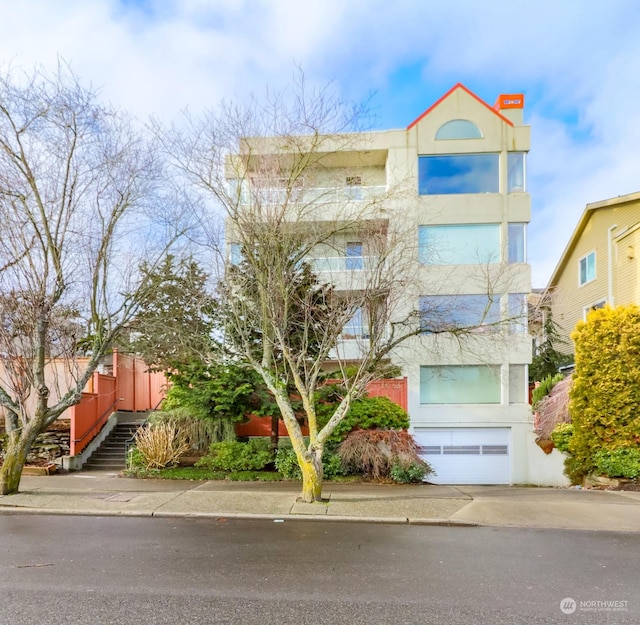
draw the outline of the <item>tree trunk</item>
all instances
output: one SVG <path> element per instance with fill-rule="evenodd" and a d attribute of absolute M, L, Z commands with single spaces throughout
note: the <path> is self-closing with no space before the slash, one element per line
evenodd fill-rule
<path fill-rule="evenodd" d="M 279 444 L 279 422 L 280 418 L 278 414 L 274 414 L 271 418 L 271 427 L 270 440 L 272 449 L 274 453 L 277 451 Z"/>
<path fill-rule="evenodd" d="M 18 493 L 22 472 L 31 446 L 30 441 L 26 440 L 21 437 L 15 437 L 15 440 L 11 441 L 8 435 L 7 447 L 5 457 L 2 465 L 0 468 L 0 495 L 8 495 Z"/>
<path fill-rule="evenodd" d="M 322 453 L 322 447 L 318 448 L 312 448 L 310 452 L 311 456 L 310 461 L 304 458 L 298 457 L 299 464 L 302 472 L 303 483 L 302 487 L 302 491 L 300 499 L 302 502 L 311 503 L 322 501 L 322 484 L 323 476 Z"/>

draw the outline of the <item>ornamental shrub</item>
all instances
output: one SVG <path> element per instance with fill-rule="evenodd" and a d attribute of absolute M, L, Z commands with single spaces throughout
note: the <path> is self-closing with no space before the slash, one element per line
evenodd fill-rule
<path fill-rule="evenodd" d="M 275 466 L 278 472 L 288 479 L 297 480 L 301 480 L 302 476 L 295 452 L 292 447 L 281 447 L 277 449 L 275 459 Z"/>
<path fill-rule="evenodd" d="M 611 451 L 605 450 L 598 451 L 594 457 L 595 468 L 598 473 L 612 478 L 625 478 L 636 479 L 640 478 L 640 447 L 632 448 L 619 448 Z"/>
<path fill-rule="evenodd" d="M 559 423 L 551 433 L 551 439 L 558 450 L 562 452 L 569 452 L 569 444 L 574 432 L 573 423 Z"/>
<path fill-rule="evenodd" d="M 555 385 L 565 379 L 562 373 L 558 373 L 553 376 L 549 375 L 542 379 L 539 386 L 535 388 L 532 393 L 532 405 L 533 411 L 537 409 L 539 404 L 544 397 L 548 396 Z"/>
<path fill-rule="evenodd" d="M 197 466 L 202 466 L 217 470 L 236 472 L 247 471 L 260 471 L 273 461 L 269 438 L 254 438 L 246 442 L 216 442 L 211 445 L 209 454 L 198 461 Z"/>
<path fill-rule="evenodd" d="M 414 462 L 405 467 L 400 464 L 395 464 L 391 467 L 390 476 L 393 481 L 399 483 L 414 483 L 421 482 L 428 472 L 423 463 L 416 463 Z"/>
<path fill-rule="evenodd" d="M 219 418 L 203 418 L 194 416 L 189 408 L 177 407 L 170 410 L 160 410 L 152 412 L 148 418 L 148 424 L 171 423 L 175 425 L 179 434 L 184 440 L 192 452 L 205 453 L 213 442 L 226 441 L 235 441 L 235 425 L 231 420 Z"/>
<path fill-rule="evenodd" d="M 640 339 L 640 307 L 634 305 L 612 308 L 607 307 L 590 312 L 585 323 L 580 321 L 571 335 L 576 347 L 574 380 L 570 395 L 570 411 L 575 432 L 568 443 L 571 456 L 573 479 L 589 474 L 596 469 L 595 456 L 600 451 L 612 451 L 619 448 L 636 447 L 640 442 Z"/>
<path fill-rule="evenodd" d="M 409 428 L 409 416 L 404 409 L 386 397 L 363 397 L 353 402 L 346 416 L 336 427 L 329 439 L 340 443 L 351 431 L 359 429 L 371 429 L 400 430 Z M 334 412 L 320 413 L 318 418 L 320 427 L 324 426 Z"/>
<path fill-rule="evenodd" d="M 302 476 L 295 452 L 291 446 L 285 446 L 277 449 L 275 460 L 275 466 L 278 472 L 284 477 L 288 479 L 301 480 Z M 336 451 L 335 445 L 327 444 L 323 452 L 322 460 L 323 462 L 323 478 L 329 480 L 337 477 L 349 475 L 343 463 L 341 458 Z"/>
<path fill-rule="evenodd" d="M 417 443 L 408 432 L 403 430 L 375 430 L 357 430 L 350 433 L 339 447 L 338 452 L 343 461 L 344 465 L 375 479 L 390 477 L 392 468 L 396 465 L 407 470 L 411 465 L 421 465 L 425 471 L 424 475 L 432 473 L 431 467 L 419 457 Z"/>
<path fill-rule="evenodd" d="M 172 423 L 159 423 L 153 425 L 138 427 L 135 436 L 135 446 L 137 450 L 131 460 L 132 466 L 134 461 L 145 469 L 160 469 L 177 464 L 179 458 L 188 450 L 188 446 L 180 435 L 177 426 Z"/>

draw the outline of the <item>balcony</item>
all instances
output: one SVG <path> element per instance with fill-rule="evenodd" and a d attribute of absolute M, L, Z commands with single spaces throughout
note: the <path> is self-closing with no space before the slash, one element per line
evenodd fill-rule
<path fill-rule="evenodd" d="M 335 187 L 316 187 L 304 189 L 301 200 L 305 202 L 332 203 L 342 203 L 352 201 L 370 201 L 384 196 L 387 190 L 385 185 L 373 186 L 369 186 L 353 185 L 355 186 Z"/>
<path fill-rule="evenodd" d="M 312 270 L 316 273 L 332 273 L 350 271 L 365 271 L 370 270 L 377 264 L 377 257 L 361 256 L 334 256 L 332 257 L 324 257 L 310 258 L 309 260 Z"/>
<path fill-rule="evenodd" d="M 363 186 L 359 185 L 336 187 L 300 187 L 289 190 L 276 186 L 261 186 L 253 188 L 244 185 L 240 197 L 240 205 L 248 205 L 256 201 L 262 204 L 280 204 L 287 202 L 298 204 L 343 204 L 353 202 L 365 202 L 383 198 L 387 190 L 386 185 L 370 186 Z M 235 194 L 233 180 L 230 184 L 231 195 Z"/>

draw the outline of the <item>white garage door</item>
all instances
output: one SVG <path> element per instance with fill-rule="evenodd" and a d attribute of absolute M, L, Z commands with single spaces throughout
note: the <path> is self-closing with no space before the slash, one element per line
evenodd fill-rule
<path fill-rule="evenodd" d="M 428 477 L 428 481 L 438 484 L 510 484 L 510 428 L 458 428 L 454 429 L 416 428 L 414 434 L 423 458 L 432 466 L 437 473 Z"/>

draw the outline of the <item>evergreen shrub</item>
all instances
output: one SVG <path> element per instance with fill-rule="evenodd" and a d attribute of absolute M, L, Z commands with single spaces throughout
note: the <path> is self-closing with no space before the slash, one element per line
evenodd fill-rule
<path fill-rule="evenodd" d="M 632 448 L 640 445 L 640 337 L 640 307 L 634 305 L 611 308 L 607 307 L 590 312 L 585 322 L 579 322 L 571 336 L 576 346 L 575 359 L 576 368 L 573 377 L 573 384 L 570 394 L 570 410 L 574 431 L 569 444 L 572 478 L 575 481 L 597 469 L 595 458 L 598 451 L 611 452 L 619 448 Z"/>
<path fill-rule="evenodd" d="M 253 438 L 246 442 L 215 442 L 210 447 L 209 454 L 200 459 L 196 466 L 207 467 L 216 470 L 235 472 L 250 471 L 259 471 L 274 461 L 269 438 Z"/>
<path fill-rule="evenodd" d="M 359 429 L 371 429 L 400 430 L 409 428 L 409 416 L 404 409 L 386 397 L 363 397 L 353 402 L 346 416 L 335 428 L 330 439 L 339 442 L 343 440 L 351 431 Z M 319 424 L 322 428 L 332 415 L 332 412 L 319 415 Z"/>

